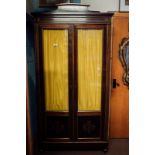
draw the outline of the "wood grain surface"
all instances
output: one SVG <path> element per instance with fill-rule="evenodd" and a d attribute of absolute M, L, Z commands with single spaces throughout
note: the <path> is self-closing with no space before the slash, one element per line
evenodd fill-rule
<path fill-rule="evenodd" d="M 115 13 L 114 17 L 113 18 L 113 30 L 112 39 L 113 37 L 112 44 L 113 55 L 112 62 L 112 79 L 116 79 L 117 84 L 118 86 L 117 87 L 112 89 L 111 97 L 110 110 L 110 137 L 113 138 L 128 138 L 129 136 L 129 91 L 127 86 L 123 84 L 122 77 L 124 70 L 123 72 L 123 68 L 119 59 L 119 46 L 123 38 L 128 37 L 129 33 L 129 20 L 128 13 Z"/>

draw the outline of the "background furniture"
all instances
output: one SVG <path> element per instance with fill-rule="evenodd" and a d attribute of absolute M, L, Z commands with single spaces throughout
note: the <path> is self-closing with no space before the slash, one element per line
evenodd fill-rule
<path fill-rule="evenodd" d="M 112 59 L 112 77 L 114 86 L 112 90 L 111 96 L 110 111 L 110 137 L 113 138 L 128 138 L 129 136 L 129 90 L 127 86 L 123 83 L 122 77 L 124 73 L 124 70 L 121 63 L 119 56 L 120 45 L 121 45 L 123 39 L 129 37 L 129 14 L 127 13 L 120 13 L 116 12 L 113 17 L 112 39 L 112 50 L 113 54 Z"/>

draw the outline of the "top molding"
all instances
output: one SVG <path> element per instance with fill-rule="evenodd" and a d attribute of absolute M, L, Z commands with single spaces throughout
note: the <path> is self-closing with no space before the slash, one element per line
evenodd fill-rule
<path fill-rule="evenodd" d="M 70 11 L 66 11 L 54 10 L 56 11 L 44 12 L 35 12 L 31 14 L 35 17 L 37 23 L 47 23 L 45 22 L 52 23 L 83 23 L 90 24 L 88 23 L 97 24 L 102 24 L 106 23 L 107 24 L 111 24 L 111 17 L 112 17 L 114 13 L 110 12 L 100 13 L 102 12 L 96 11 L 86 11 L 82 12 L 76 11 L 77 12 Z"/>

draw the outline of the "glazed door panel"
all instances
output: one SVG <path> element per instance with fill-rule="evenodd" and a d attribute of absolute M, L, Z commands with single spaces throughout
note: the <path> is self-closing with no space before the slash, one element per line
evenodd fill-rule
<path fill-rule="evenodd" d="M 77 77 L 75 84 L 76 82 L 76 91 L 75 91 L 77 96 L 76 101 L 77 106 L 76 104 L 77 110 L 76 108 L 77 122 L 77 128 L 75 132 L 76 134 L 77 132 L 77 139 L 82 140 L 95 140 L 103 140 L 104 126 L 103 124 L 104 120 L 104 115 L 103 111 L 105 102 L 104 97 L 103 90 L 105 83 L 104 78 L 106 73 L 105 64 L 105 44 L 104 40 L 106 27 L 99 25 L 78 25 L 76 28 L 76 36 L 77 48 L 75 54 L 75 65 L 76 63 L 75 69 L 77 73 L 75 74 Z"/>
<path fill-rule="evenodd" d="M 44 54 L 43 52 L 44 62 L 43 67 L 44 73 L 44 77 L 45 95 L 45 105 L 46 111 L 55 111 L 59 112 L 64 111 L 69 111 L 68 91 L 68 30 L 45 30 L 47 29 L 43 30 L 43 44 Z"/>
<path fill-rule="evenodd" d="M 97 30 L 91 29 L 93 30 L 87 29 L 88 30 L 82 29 L 84 30 L 80 29 L 79 31 L 78 29 L 78 112 L 85 111 L 96 111 L 100 112 L 101 110 L 101 90 L 102 72 L 102 58 L 103 34 L 103 30 Z"/>
<path fill-rule="evenodd" d="M 70 46 L 72 44 L 71 37 L 71 25 L 43 25 L 40 30 L 40 35 L 42 36 L 40 42 L 42 45 L 42 52 L 40 56 L 42 60 L 42 73 L 43 77 L 41 78 L 42 86 L 42 100 L 41 104 L 43 112 L 41 116 L 42 124 L 41 126 L 44 126 L 44 129 L 41 129 L 43 138 L 50 139 L 55 139 L 55 138 L 59 139 L 63 138 L 67 141 L 73 137 L 73 121 L 72 94 L 73 90 L 72 85 L 73 85 L 72 81 L 72 64 L 73 66 L 72 59 L 72 52 Z"/>

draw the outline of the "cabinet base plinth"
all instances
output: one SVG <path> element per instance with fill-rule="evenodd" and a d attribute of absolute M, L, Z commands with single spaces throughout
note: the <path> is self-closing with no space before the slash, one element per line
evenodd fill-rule
<path fill-rule="evenodd" d="M 102 151 L 107 152 L 108 150 L 108 145 L 109 143 L 105 141 L 98 141 L 96 142 L 44 142 L 41 144 L 43 149 L 46 150 L 52 150 L 50 151 L 54 150 L 56 151 L 71 150 L 104 150 Z"/>

